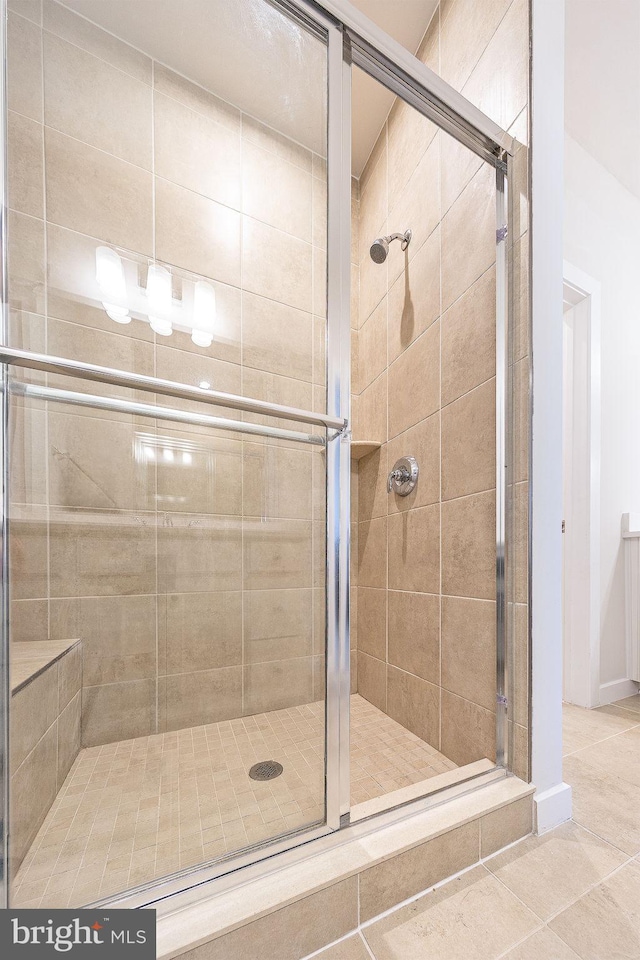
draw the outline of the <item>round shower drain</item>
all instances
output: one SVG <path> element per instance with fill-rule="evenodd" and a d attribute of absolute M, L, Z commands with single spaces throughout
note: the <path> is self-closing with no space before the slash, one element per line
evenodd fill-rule
<path fill-rule="evenodd" d="M 258 762 L 252 766 L 249 771 L 250 778 L 260 781 L 265 781 L 273 779 L 279 776 L 283 773 L 283 766 L 276 761 L 272 760 Z"/>

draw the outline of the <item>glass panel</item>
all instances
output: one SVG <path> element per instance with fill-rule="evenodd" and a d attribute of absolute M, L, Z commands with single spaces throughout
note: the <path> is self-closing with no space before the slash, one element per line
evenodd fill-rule
<path fill-rule="evenodd" d="M 263 0 L 153 0 L 80 0 L 64 5 L 44 0 L 42 28 L 17 1 L 9 15 L 9 88 L 11 299 L 14 315 L 12 346 L 35 346 L 27 325 L 28 315 L 47 316 L 40 344 L 53 354 L 159 376 L 178 376 L 199 356 L 203 381 L 220 390 L 265 398 L 286 395 L 307 406 L 315 384 L 319 408 L 325 409 L 324 343 L 326 299 L 326 44 Z"/>
<path fill-rule="evenodd" d="M 13 369 L 11 436 L 12 904 L 57 907 L 87 903 L 325 821 L 325 645 L 326 469 L 322 429 L 80 380 Z M 264 0 L 125 0 L 83 0 L 64 5 L 44 0 L 42 23 L 17 1 L 9 14 L 11 346 L 306 408 L 326 409 L 325 337 L 326 237 L 326 44 Z M 63 402 L 47 389 L 112 398 L 316 435 L 320 445 L 210 426 Z M 270 779 L 253 779 L 252 766 L 273 760 Z"/>
<path fill-rule="evenodd" d="M 352 643 L 358 668 L 352 679 L 352 818 L 414 798 L 469 774 L 467 764 L 496 759 L 496 170 L 404 102 L 396 99 L 380 135 L 368 142 L 364 169 L 355 166 L 352 271 L 360 293 L 351 313 L 354 336 L 354 455 L 354 469 L 353 580 L 358 584 L 352 604 Z M 390 471 L 407 456 L 415 459 L 420 472 L 414 489 L 387 488 Z M 409 244 L 390 237 L 412 230 Z M 376 747 L 382 738 L 392 745 L 385 754 Z"/>

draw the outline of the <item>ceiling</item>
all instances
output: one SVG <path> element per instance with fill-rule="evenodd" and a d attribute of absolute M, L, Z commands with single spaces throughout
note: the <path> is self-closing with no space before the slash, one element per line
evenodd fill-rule
<path fill-rule="evenodd" d="M 65 0 L 65 5 L 264 122 L 319 153 L 325 153 L 326 107 L 326 50 L 319 41 L 264 0 L 158 0 L 151 4 L 145 0 Z M 353 71 L 353 174 L 359 176 L 392 104 L 393 94 L 358 70 Z M 412 52 L 416 51 L 437 5 L 437 0 L 353 0 L 353 4 Z"/>
<path fill-rule="evenodd" d="M 565 130 L 586 150 L 630 191 L 640 198 L 640 3 L 636 0 L 566 0 L 565 67 Z"/>

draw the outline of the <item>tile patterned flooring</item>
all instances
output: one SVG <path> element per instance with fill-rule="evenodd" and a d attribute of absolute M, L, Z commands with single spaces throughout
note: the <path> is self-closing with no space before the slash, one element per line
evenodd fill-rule
<path fill-rule="evenodd" d="M 81 750 L 15 879 L 12 906 L 61 908 L 89 902 L 322 819 L 323 809 L 324 704 L 313 704 Z M 358 803 L 456 768 L 453 763 L 358 695 L 351 697 L 352 803 Z M 260 782 L 249 779 L 246 772 L 257 760 L 274 759 L 283 763 L 284 773 L 274 781 Z"/>
<path fill-rule="evenodd" d="M 539 837 L 531 836 L 381 918 L 375 919 L 341 942 L 314 955 L 317 960 L 559 960 L 640 960 L 640 694 L 590 712 L 567 704 L 564 710 L 565 779 L 573 788 L 573 820 Z"/>

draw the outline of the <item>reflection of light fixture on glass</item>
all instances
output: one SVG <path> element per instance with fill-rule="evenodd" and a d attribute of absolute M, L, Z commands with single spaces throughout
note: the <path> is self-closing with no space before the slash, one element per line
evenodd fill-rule
<path fill-rule="evenodd" d="M 143 449 L 144 455 L 146 459 L 151 460 L 155 459 L 155 453 L 152 447 L 144 445 Z"/>
<path fill-rule="evenodd" d="M 191 465 L 192 463 L 192 457 L 191 453 L 187 452 L 183 452 L 182 457 L 182 461 L 184 465 Z"/>
<path fill-rule="evenodd" d="M 208 380 L 203 380 L 198 383 L 199 388 L 204 389 L 202 390 L 207 390 L 211 389 L 211 384 Z"/>
<path fill-rule="evenodd" d="M 102 304 L 108 316 L 117 323 L 126 324 L 132 322 L 128 312 L 125 276 L 122 260 L 116 251 L 106 246 L 101 246 L 96 249 L 96 280 L 102 295 Z"/>
<path fill-rule="evenodd" d="M 167 269 L 156 263 L 149 265 L 147 280 L 147 296 L 150 326 L 158 335 L 169 336 L 172 332 L 172 324 L 169 316 L 172 306 L 172 288 L 171 275 Z"/>
<path fill-rule="evenodd" d="M 174 453 L 172 449 L 165 448 L 163 451 L 163 457 L 165 461 L 170 462 L 174 462 Z"/>
<path fill-rule="evenodd" d="M 205 281 L 197 281 L 194 290 L 193 313 L 192 322 L 193 326 L 191 338 L 194 344 L 203 347 L 207 347 L 211 345 L 215 328 L 216 312 L 216 297 L 214 288 Z"/>

